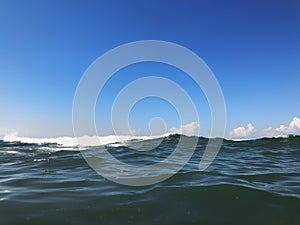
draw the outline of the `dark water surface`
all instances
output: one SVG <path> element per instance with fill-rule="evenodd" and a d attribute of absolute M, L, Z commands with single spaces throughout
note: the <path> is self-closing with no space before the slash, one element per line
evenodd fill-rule
<path fill-rule="evenodd" d="M 53 144 L 36 145 L 32 144 L 0 142 L 0 224 L 126 224 L 269 224 L 300 225 L 300 136 L 292 136 L 288 138 L 268 138 L 256 140 L 236 142 L 224 140 L 223 146 L 216 159 L 205 172 L 197 171 L 199 161 L 207 143 L 207 139 L 200 138 L 195 152 L 189 163 L 177 174 L 165 181 L 157 184 L 145 187 L 133 187 L 116 184 L 103 178 L 90 168 L 77 148 L 67 148 Z M 118 158 L 126 162 L 145 163 L 160 160 L 170 153 L 178 141 L 180 135 L 173 135 L 163 139 L 162 144 L 156 149 L 150 152 L 135 152 L 124 146 L 105 146 Z M 91 147 L 89 151 L 97 151 L 97 147 Z M 147 141 L 142 142 L 146 145 Z"/>

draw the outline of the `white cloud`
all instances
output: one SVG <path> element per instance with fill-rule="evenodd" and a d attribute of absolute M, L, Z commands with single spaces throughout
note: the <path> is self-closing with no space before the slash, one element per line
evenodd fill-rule
<path fill-rule="evenodd" d="M 296 117 L 294 117 L 288 126 L 284 125 L 280 125 L 279 127 L 275 128 L 270 127 L 266 129 L 263 130 L 262 133 L 263 136 L 280 136 L 292 134 L 299 134 L 300 132 L 300 119 Z"/>
<path fill-rule="evenodd" d="M 255 132 L 256 132 L 256 128 L 250 123 L 246 126 L 248 127 L 243 127 L 241 126 L 237 128 L 236 128 L 232 131 L 230 133 L 230 137 L 235 138 L 248 138 L 254 136 Z"/>
<path fill-rule="evenodd" d="M 258 130 L 250 123 L 245 127 L 240 127 L 236 128 L 232 131 L 229 134 L 231 138 L 243 138 L 264 137 L 270 137 L 285 136 L 291 134 L 300 134 L 300 119 L 296 117 L 294 117 L 291 122 L 287 125 L 280 125 L 279 127 L 275 128 L 269 127 L 260 131 L 256 131 Z"/>
<path fill-rule="evenodd" d="M 300 131 L 300 119 L 296 117 L 294 117 L 289 126 L 289 128 L 295 132 Z"/>
<path fill-rule="evenodd" d="M 171 128 L 170 131 L 172 133 L 183 134 L 189 136 L 198 136 L 199 134 L 200 124 L 197 122 L 191 122 L 191 123 L 184 125 L 183 125 L 179 128 Z"/>

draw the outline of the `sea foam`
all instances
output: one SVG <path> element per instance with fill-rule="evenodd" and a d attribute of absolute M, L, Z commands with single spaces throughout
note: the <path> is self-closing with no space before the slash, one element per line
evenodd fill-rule
<path fill-rule="evenodd" d="M 92 146 L 98 146 L 111 144 L 124 143 L 133 140 L 149 140 L 168 136 L 172 133 L 168 133 L 158 136 L 138 136 L 122 135 L 94 136 L 90 136 L 72 137 L 68 137 L 46 138 L 38 138 L 24 137 L 20 137 L 16 135 L 7 135 L 3 137 L 3 141 L 8 142 L 17 142 L 35 144 L 43 144 L 47 143 L 52 144 L 57 144 L 62 146 L 64 147 L 85 146 L 83 147 Z"/>

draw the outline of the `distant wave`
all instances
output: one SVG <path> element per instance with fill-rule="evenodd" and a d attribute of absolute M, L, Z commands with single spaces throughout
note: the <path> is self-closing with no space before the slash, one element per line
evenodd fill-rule
<path fill-rule="evenodd" d="M 3 141 L 8 143 L 17 142 L 27 144 L 36 144 L 40 145 L 47 144 L 55 144 L 59 145 L 63 147 L 75 147 L 77 146 L 88 147 L 106 145 L 111 145 L 112 147 L 116 147 L 127 143 L 134 140 L 137 141 L 153 140 L 154 139 L 176 136 L 180 137 L 183 134 L 170 133 L 166 133 L 158 136 L 137 136 L 123 135 L 119 136 L 115 135 L 101 136 L 84 136 L 76 138 L 77 137 L 68 137 L 46 138 L 38 138 L 24 137 L 20 137 L 16 135 L 7 135 L 3 137 Z M 241 142 L 257 142 L 257 143 L 262 141 L 278 139 L 278 140 L 285 139 L 296 139 L 300 142 L 300 136 L 296 135 L 285 135 L 287 136 L 266 137 L 254 139 L 233 139 L 231 140 L 227 139 L 223 139 L 224 141 L 231 142 L 231 141 L 236 142 L 236 141 Z M 196 138 L 209 139 L 204 137 L 198 137 Z"/>
<path fill-rule="evenodd" d="M 115 135 L 101 136 L 92 136 L 72 137 L 68 137 L 46 138 L 37 138 L 25 137 L 21 137 L 14 135 L 7 135 L 3 137 L 3 141 L 6 142 L 16 142 L 32 144 L 36 144 L 40 145 L 45 144 L 56 144 L 60 145 L 64 147 L 68 147 L 81 146 L 88 147 L 104 145 L 112 144 L 123 143 L 134 140 L 148 140 L 160 138 L 165 137 L 170 135 L 172 133 L 166 133 L 166 134 L 158 136 L 137 136 L 123 135 L 119 136 Z"/>
<path fill-rule="evenodd" d="M 269 136 L 265 137 L 251 138 L 250 139 L 244 138 L 240 138 L 228 139 L 231 141 L 256 141 L 268 139 L 284 139 L 299 138 L 300 136 L 298 135 L 292 134 L 288 134 L 290 135 L 283 135 Z"/>

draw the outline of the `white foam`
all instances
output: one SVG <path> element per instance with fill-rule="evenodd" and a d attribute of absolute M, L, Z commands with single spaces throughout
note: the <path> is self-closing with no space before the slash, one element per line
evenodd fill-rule
<path fill-rule="evenodd" d="M 8 142 L 17 142 L 35 144 L 43 144 L 47 143 L 54 144 L 58 144 L 64 147 L 68 147 L 83 146 L 85 147 L 90 146 L 96 146 L 112 144 L 117 143 L 124 143 L 131 140 L 149 140 L 167 136 L 171 133 L 166 133 L 166 134 L 159 136 L 125 136 L 127 135 L 121 136 L 114 135 L 104 136 L 84 136 L 76 138 L 77 137 L 69 137 L 47 138 L 36 138 L 24 137 L 20 137 L 16 135 L 8 135 L 4 136 L 3 141 Z"/>
<path fill-rule="evenodd" d="M 277 135 L 273 138 L 289 138 L 289 135 Z"/>
<path fill-rule="evenodd" d="M 233 141 L 239 142 L 240 141 L 247 141 L 252 139 L 230 139 Z"/>
<path fill-rule="evenodd" d="M 22 153 L 17 151 L 13 151 L 9 150 L 10 151 L 5 151 L 5 153 L 12 154 L 22 154 Z"/>
<path fill-rule="evenodd" d="M 36 162 L 47 161 L 49 159 L 43 158 L 41 159 L 35 159 L 32 161 Z"/>

